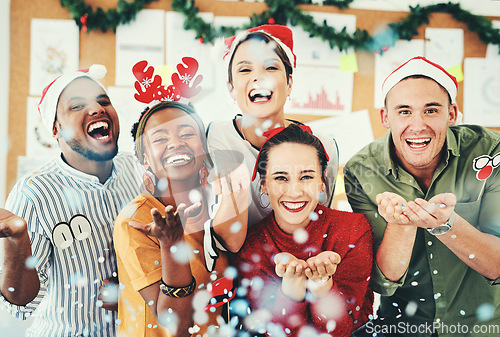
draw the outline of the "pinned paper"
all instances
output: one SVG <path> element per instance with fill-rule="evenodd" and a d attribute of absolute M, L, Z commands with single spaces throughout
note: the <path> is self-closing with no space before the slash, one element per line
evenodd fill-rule
<path fill-rule="evenodd" d="M 159 65 L 155 67 L 155 70 L 158 75 L 162 78 L 162 85 L 167 86 L 171 84 L 172 84 L 171 77 L 175 70 L 173 66 L 165 65 Z"/>
<path fill-rule="evenodd" d="M 464 78 L 464 77 L 461 64 L 458 64 L 445 70 L 456 78 L 457 82 L 462 82 Z"/>
<path fill-rule="evenodd" d="M 344 73 L 345 72 L 350 72 L 357 73 L 358 69 L 357 58 L 355 53 L 351 53 L 353 54 L 348 54 L 341 57 L 339 61 L 339 63 L 340 71 Z"/>

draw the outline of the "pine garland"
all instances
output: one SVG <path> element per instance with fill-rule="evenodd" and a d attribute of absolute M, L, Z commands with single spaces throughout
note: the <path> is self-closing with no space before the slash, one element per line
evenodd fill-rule
<path fill-rule="evenodd" d="M 339 31 L 327 25 L 326 20 L 321 24 L 317 24 L 312 16 L 303 12 L 297 5 L 312 4 L 326 6 L 334 6 L 342 9 L 347 8 L 353 0 L 264 0 L 269 8 L 259 15 L 253 14 L 249 23 L 241 27 L 231 27 L 223 26 L 217 29 L 210 23 L 205 22 L 198 14 L 198 9 L 195 5 L 194 0 L 172 0 L 172 9 L 185 16 L 184 29 L 195 31 L 197 38 L 204 43 L 213 43 L 216 38 L 232 36 L 238 31 L 264 24 L 290 24 L 294 26 L 299 26 L 309 33 L 311 37 L 317 37 L 328 43 L 331 48 L 338 47 L 341 51 L 352 47 L 359 49 L 381 52 L 394 44 L 396 40 L 401 39 L 411 40 L 418 33 L 418 29 L 421 25 L 429 23 L 429 16 L 433 13 L 447 13 L 453 16 L 457 21 L 465 23 L 470 31 L 477 33 L 482 42 L 486 44 L 494 44 L 500 46 L 500 30 L 493 28 L 491 21 L 484 16 L 475 15 L 461 8 L 458 3 L 441 3 L 422 7 L 418 5 L 410 8 L 410 12 L 404 20 L 389 24 L 389 33 L 385 32 L 380 36 L 370 36 L 366 30 L 357 29 L 353 34 L 349 34 L 345 27 Z M 104 32 L 112 28 L 114 32 L 119 24 L 125 24 L 133 20 L 138 12 L 148 4 L 156 0 L 137 0 L 131 1 L 119 0 L 116 9 L 110 9 L 105 12 L 101 7 L 94 10 L 82 0 L 60 0 L 63 7 L 67 8 L 79 27 L 85 31 L 100 29 Z"/>
<path fill-rule="evenodd" d="M 116 32 L 116 27 L 121 24 L 125 24 L 135 19 L 136 14 L 143 9 L 148 4 L 156 0 L 134 0 L 132 3 L 124 0 L 119 0 L 116 9 L 109 9 L 106 11 L 99 7 L 94 11 L 91 6 L 87 5 L 84 0 L 60 0 L 62 7 L 66 8 L 70 11 L 70 15 L 81 29 L 88 32 L 99 28 L 102 32 L 106 32 L 109 28 Z"/>

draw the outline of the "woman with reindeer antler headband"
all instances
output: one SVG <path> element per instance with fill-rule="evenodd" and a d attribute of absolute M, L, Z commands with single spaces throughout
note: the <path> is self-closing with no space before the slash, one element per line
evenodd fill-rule
<path fill-rule="evenodd" d="M 248 204 L 248 173 L 243 165 L 225 179 L 213 179 L 212 184 L 222 197 L 218 211 L 214 216 L 215 196 L 208 181 L 210 162 L 206 148 L 205 130 L 201 119 L 187 99 L 200 91 L 201 75 L 196 75 L 198 63 L 195 59 L 186 57 L 177 66 L 178 73 L 172 75 L 173 84 L 165 88 L 161 79 L 145 61 L 138 62 L 132 69 L 137 81 L 135 98 L 144 103 L 155 102 L 153 106 L 146 108 L 132 130 L 137 158 L 145 171 L 143 176 L 145 191 L 135 198 L 120 214 L 115 225 L 114 237 L 120 283 L 119 319 L 118 332 L 130 336 L 185 336 L 203 334 L 216 329 L 219 316 L 228 317 L 227 303 L 235 293 L 231 277 L 224 277 L 228 265 L 225 253 L 218 249 L 238 250 L 242 244 L 246 233 L 247 211 L 238 212 L 238 207 Z M 239 237 L 229 227 L 236 222 L 244 229 Z M 231 184 L 231 177 L 240 173 L 242 169 L 242 178 L 236 179 L 241 185 Z M 236 248 L 230 245 L 237 241 Z M 229 234 L 232 241 L 226 240 Z"/>
<path fill-rule="evenodd" d="M 228 71 L 228 87 L 231 96 L 237 104 L 242 114 L 238 114 L 232 121 L 225 121 L 213 123 L 209 126 L 207 137 L 210 152 L 229 149 L 237 151 L 243 154 L 249 171 L 252 170 L 259 150 L 266 139 L 263 135 L 264 131 L 280 126 L 287 126 L 292 123 L 301 124 L 295 121 L 285 119 L 284 110 L 284 105 L 291 92 L 293 82 L 292 73 L 296 63 L 296 58 L 293 52 L 293 39 L 292 32 L 288 27 L 279 25 L 264 25 L 250 29 L 230 38 L 225 39 L 226 52 L 224 56 Z M 326 149 L 330 158 L 327 173 L 327 187 L 322 199 L 324 205 L 330 206 L 332 201 L 335 182 L 338 169 L 338 151 L 336 143 L 333 139 L 318 134 Z M 259 183 L 255 181 L 251 185 L 251 195 L 252 199 L 249 208 L 249 225 L 255 224 L 271 212 L 267 196 L 261 194 Z"/>

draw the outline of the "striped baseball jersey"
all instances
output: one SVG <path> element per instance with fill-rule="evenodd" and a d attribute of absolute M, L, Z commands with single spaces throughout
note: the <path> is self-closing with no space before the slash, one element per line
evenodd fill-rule
<path fill-rule="evenodd" d="M 6 208 L 27 221 L 33 256 L 28 262 L 36 266 L 40 282 L 40 291 L 33 301 L 24 306 L 13 305 L 0 295 L 12 315 L 24 319 L 34 314 L 33 324 L 27 329 L 26 336 L 60 337 L 65 336 L 116 336 L 115 323 L 116 313 L 101 308 L 102 303 L 97 299 L 102 280 L 117 275 L 116 259 L 112 239 L 114 221 L 123 206 L 139 194 L 139 186 L 132 157 L 127 155 L 118 155 L 113 161 L 112 173 L 105 183 L 101 184 L 96 176 L 86 174 L 69 166 L 61 157 L 47 164 L 35 173 L 26 176 L 18 181 L 7 199 Z"/>

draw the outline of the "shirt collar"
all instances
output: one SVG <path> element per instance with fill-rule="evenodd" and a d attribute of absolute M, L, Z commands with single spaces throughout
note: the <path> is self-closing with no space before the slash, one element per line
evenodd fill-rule
<path fill-rule="evenodd" d="M 104 184 L 101 184 L 98 177 L 85 173 L 74 168 L 65 162 L 63 158 L 61 153 L 57 160 L 58 165 L 62 171 L 74 178 L 88 183 L 92 183 L 102 185 L 106 185 L 119 174 L 113 160 L 113 164 L 111 174 L 108 178 Z"/>

